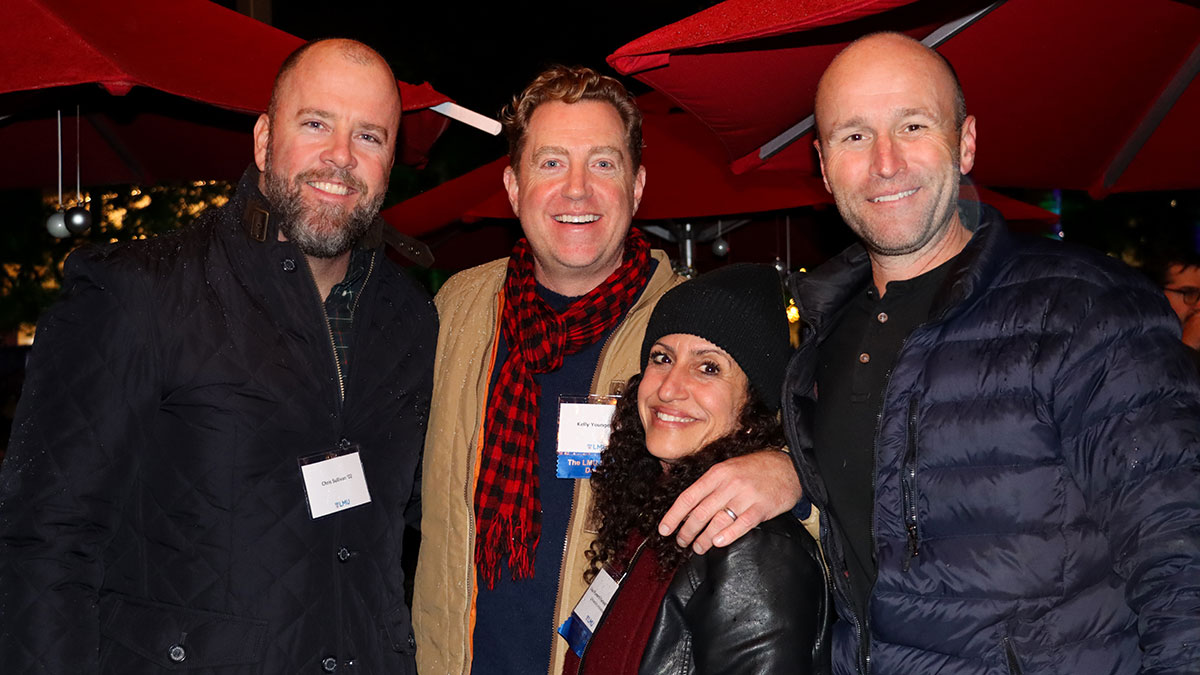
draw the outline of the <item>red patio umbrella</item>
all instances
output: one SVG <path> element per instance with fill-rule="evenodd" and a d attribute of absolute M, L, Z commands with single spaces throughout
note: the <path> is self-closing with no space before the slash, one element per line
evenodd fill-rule
<path fill-rule="evenodd" d="M 729 170 L 723 149 L 717 138 L 694 117 L 674 107 L 661 95 L 653 92 L 637 99 L 644 114 L 643 134 L 645 145 L 643 163 L 647 169 L 647 185 L 637 215 L 639 221 L 723 216 L 781 210 L 810 205 L 833 203 L 819 178 L 808 171 L 793 170 L 761 171 L 738 175 Z M 509 160 L 505 156 L 383 211 L 383 217 L 404 233 L 418 237 L 457 220 L 469 222 L 487 218 L 514 218 L 500 177 Z M 1010 220 L 1027 220 L 1048 223 L 1058 222 L 1054 213 L 981 189 L 977 197 L 999 208 Z"/>
<path fill-rule="evenodd" d="M 980 183 L 1000 186 L 1087 189 L 1096 197 L 1110 192 L 1200 187 L 1200 87 L 1192 81 L 1200 66 L 1200 8 L 1194 0 L 1013 0 L 994 2 L 983 0 L 729 0 L 625 45 L 607 59 L 614 68 L 648 83 L 696 115 L 720 136 L 736 172 L 762 165 L 812 170 L 810 116 L 817 79 L 834 55 L 852 39 L 877 30 L 899 30 L 935 45 L 954 64 L 963 85 L 970 111 L 978 117 L 979 151 L 973 176 Z"/>
<path fill-rule="evenodd" d="M 119 0 L 83 3 L 76 0 L 6 0 L 0 12 L 0 144 L 11 159 L 0 165 L 0 187 L 45 187 L 56 182 L 57 160 L 55 110 L 63 109 L 64 119 L 65 169 L 73 184 L 74 106 L 81 106 L 82 173 L 85 184 L 236 177 L 250 160 L 252 116 L 265 109 L 274 75 L 285 56 L 302 43 L 301 39 L 205 0 Z M 398 159 L 419 164 L 448 122 L 429 108 L 450 100 L 426 84 L 400 83 L 404 111 Z"/>

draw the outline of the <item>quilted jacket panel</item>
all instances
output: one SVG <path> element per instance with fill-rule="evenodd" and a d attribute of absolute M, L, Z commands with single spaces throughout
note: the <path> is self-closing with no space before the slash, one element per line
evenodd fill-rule
<path fill-rule="evenodd" d="M 399 563 L 405 524 L 419 522 L 420 466 L 437 330 L 436 314 L 427 295 L 377 249 L 358 301 L 343 403 L 329 329 L 304 257 L 289 243 L 278 241 L 273 213 L 263 242 L 250 237 L 243 216 L 265 206 L 251 168 L 231 202 L 178 233 L 143 242 L 80 250 L 69 258 L 63 298 L 41 322 L 0 483 L 0 656 L 6 673 L 157 672 L 164 668 L 209 673 L 319 673 L 326 657 L 371 673 L 413 672 L 413 649 Z M 348 443 L 358 445 L 372 503 L 314 520 L 310 518 L 297 459 Z"/>

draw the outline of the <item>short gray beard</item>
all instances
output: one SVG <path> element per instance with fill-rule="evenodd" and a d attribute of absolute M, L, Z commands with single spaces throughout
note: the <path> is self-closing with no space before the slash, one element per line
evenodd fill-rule
<path fill-rule="evenodd" d="M 386 191 L 386 182 L 379 194 L 370 195 L 362 181 L 345 169 L 311 169 L 300 173 L 291 181 L 274 171 L 272 147 L 269 143 L 266 160 L 264 193 L 273 208 L 283 218 L 280 227 L 282 234 L 307 256 L 325 259 L 336 258 L 349 251 L 368 232 L 380 210 Z M 303 185 L 311 181 L 335 181 L 344 183 L 368 197 L 367 201 L 361 203 L 348 213 L 333 205 L 307 207 L 302 203 L 301 190 Z"/>
<path fill-rule="evenodd" d="M 947 231 L 947 225 L 957 211 L 961 177 L 959 160 L 956 155 L 952 160 L 952 176 L 956 179 L 949 182 L 947 188 L 950 194 L 939 201 L 933 201 L 921 219 L 923 227 L 917 239 L 902 246 L 897 247 L 889 246 L 872 234 L 868 226 L 854 215 L 853 209 L 843 202 L 845 195 L 834 194 L 836 204 L 845 221 L 860 239 L 867 250 L 877 255 L 887 257 L 898 257 L 918 252 Z"/>

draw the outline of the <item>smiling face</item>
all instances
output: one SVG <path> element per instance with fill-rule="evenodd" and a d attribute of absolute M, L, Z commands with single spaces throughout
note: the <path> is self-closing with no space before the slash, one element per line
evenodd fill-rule
<path fill-rule="evenodd" d="M 875 257 L 921 255 L 937 248 L 954 228 L 962 228 L 956 208 L 960 175 L 971 171 L 975 148 L 975 118 L 967 117 L 960 130 L 956 128 L 954 79 L 947 67 L 918 43 L 893 35 L 880 35 L 864 39 L 847 49 L 832 63 L 819 84 L 816 106 L 820 140 L 817 144 L 826 187 L 833 195 L 841 214 Z M 957 249 L 942 257 L 948 258 L 957 253 Z"/>
<path fill-rule="evenodd" d="M 637 394 L 639 416 L 644 427 L 647 450 L 666 464 L 696 452 L 708 444 L 736 430 L 741 413 L 748 399 L 749 381 L 743 370 L 729 354 L 704 338 L 688 334 L 671 334 L 659 339 L 652 347 Z"/>
<path fill-rule="evenodd" d="M 255 127 L 255 159 L 263 174 L 261 188 L 274 207 L 283 214 L 282 234 L 310 257 L 332 258 L 347 252 L 369 227 L 384 199 L 393 160 L 401 108 L 395 80 L 384 62 L 370 50 L 348 53 L 344 41 L 332 40 L 312 46 L 280 84 L 274 116 L 261 115 Z"/>
<path fill-rule="evenodd" d="M 641 198 L 645 180 L 645 169 L 633 167 L 624 126 L 616 109 L 606 102 L 585 100 L 570 104 L 555 100 L 540 104 L 531 116 L 519 165 L 505 169 L 504 182 L 513 211 L 519 218 L 535 259 L 535 278 L 547 288 L 567 296 L 584 295 L 604 281 L 622 262 L 625 239 Z"/>

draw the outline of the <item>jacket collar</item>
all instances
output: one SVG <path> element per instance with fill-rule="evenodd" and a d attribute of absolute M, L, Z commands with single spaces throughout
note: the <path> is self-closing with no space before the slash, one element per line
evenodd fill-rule
<path fill-rule="evenodd" d="M 260 172 L 255 164 L 251 163 L 242 174 L 230 206 L 232 213 L 240 214 L 243 228 L 249 238 L 260 243 L 278 241 L 279 226 L 283 216 L 275 210 L 259 188 Z M 356 244 L 356 248 L 374 249 L 382 245 L 384 220 L 377 216 L 367 232 Z"/>
<path fill-rule="evenodd" d="M 973 234 L 964 248 L 955 258 L 953 266 L 934 299 L 931 315 L 935 321 L 947 318 L 984 287 L 998 272 L 1012 251 L 1013 242 L 1001 215 L 990 206 L 969 200 L 960 200 L 958 206 L 963 225 Z M 803 319 L 805 336 L 819 334 L 829 323 L 829 319 L 847 305 L 851 298 L 871 280 L 870 258 L 861 243 L 855 243 L 809 274 L 797 272 L 789 278 L 788 285 Z"/>

